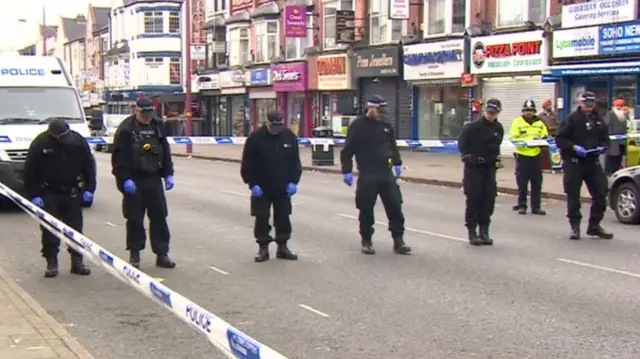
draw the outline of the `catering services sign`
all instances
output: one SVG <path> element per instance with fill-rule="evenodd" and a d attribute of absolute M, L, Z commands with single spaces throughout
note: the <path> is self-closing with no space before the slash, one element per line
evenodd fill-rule
<path fill-rule="evenodd" d="M 563 5 L 562 10 L 562 28 L 569 28 L 590 26 L 604 24 L 609 24 L 636 20 L 637 12 L 637 7 L 638 0 L 599 0 L 591 2 L 584 2 L 576 4 Z"/>
<path fill-rule="evenodd" d="M 598 26 L 574 29 L 557 30 L 552 33 L 553 41 L 552 58 L 564 58 L 581 57 L 596 56 L 599 54 L 600 42 L 600 30 Z"/>
<path fill-rule="evenodd" d="M 543 62 L 543 56 L 542 51 L 543 41 L 542 30 L 501 35 L 485 36 L 471 39 L 471 73 L 476 74 L 488 74 L 541 71 Z"/>
<path fill-rule="evenodd" d="M 464 64 L 463 60 L 464 48 L 464 40 L 450 40 L 450 41 L 427 43 L 405 46 L 404 49 L 403 64 L 404 76 L 405 81 L 411 81 L 435 79 L 459 78 L 460 74 L 464 72 Z"/>

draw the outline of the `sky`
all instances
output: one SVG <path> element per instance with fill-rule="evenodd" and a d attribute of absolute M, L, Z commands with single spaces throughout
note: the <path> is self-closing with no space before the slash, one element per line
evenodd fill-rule
<path fill-rule="evenodd" d="M 111 0 L 0 0 L 0 50 L 17 50 L 34 43 L 39 35 L 38 24 L 42 23 L 42 9 L 43 3 L 45 4 L 46 24 L 53 26 L 58 25 L 60 17 L 74 17 L 80 13 L 86 15 L 89 3 L 95 6 L 111 6 Z M 21 18 L 27 22 L 20 22 Z"/>

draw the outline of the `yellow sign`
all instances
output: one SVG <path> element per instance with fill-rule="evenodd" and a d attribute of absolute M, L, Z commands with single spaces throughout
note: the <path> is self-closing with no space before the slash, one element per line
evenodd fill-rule
<path fill-rule="evenodd" d="M 351 77 L 351 73 L 349 57 L 345 54 L 340 55 L 334 55 L 322 56 L 317 59 L 318 90 L 352 90 Z"/>

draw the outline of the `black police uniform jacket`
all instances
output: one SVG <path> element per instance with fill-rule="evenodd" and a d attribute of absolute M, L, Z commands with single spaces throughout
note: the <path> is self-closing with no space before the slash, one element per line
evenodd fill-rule
<path fill-rule="evenodd" d="M 463 158 L 469 162 L 475 163 L 480 165 L 484 163 L 490 166 L 495 166 L 496 162 L 500 160 L 500 147 L 503 141 L 504 135 L 504 130 L 502 125 L 498 120 L 492 121 L 487 120 L 483 115 L 481 118 L 465 125 L 460 135 L 458 142 L 458 148 Z"/>
<path fill-rule="evenodd" d="M 122 193 L 124 180 L 157 175 L 165 178 L 174 174 L 174 170 L 170 146 L 164 133 L 162 122 L 154 118 L 148 125 L 140 124 L 136 119 L 135 114 L 123 120 L 114 135 L 112 157 L 112 172 L 116 179 L 118 188 Z"/>
<path fill-rule="evenodd" d="M 302 168 L 297 140 L 297 136 L 287 127 L 279 134 L 273 135 L 268 132 L 266 126 L 262 126 L 248 136 L 243 149 L 241 168 L 241 176 L 244 182 L 251 188 L 256 185 L 260 186 L 267 197 L 273 198 L 286 195 L 286 189 L 289 182 L 297 185 L 301 178 Z"/>
<path fill-rule="evenodd" d="M 570 113 L 565 120 L 561 122 L 555 141 L 560 151 L 563 160 L 570 160 L 573 158 L 579 158 L 572 147 L 575 145 L 581 146 L 587 150 L 594 149 L 600 146 L 608 147 L 609 141 L 608 126 L 595 110 L 587 116 L 579 107 L 578 109 Z M 586 158 L 594 160 L 598 158 L 599 153 L 594 153 Z"/>
<path fill-rule="evenodd" d="M 96 164 L 90 148 L 83 136 L 73 130 L 66 136 L 72 136 L 68 143 L 61 143 L 47 132 L 43 132 L 34 139 L 30 146 L 24 165 L 24 185 L 26 193 L 30 198 L 39 197 L 48 193 L 69 194 L 73 191 L 80 191 L 80 182 L 84 183 L 83 189 L 93 193 L 96 189 Z"/>
<path fill-rule="evenodd" d="M 373 175 L 382 177 L 390 175 L 391 165 L 402 165 L 401 157 L 396 142 L 395 134 L 392 126 L 383 120 L 378 120 L 362 115 L 349 126 L 345 143 L 340 155 L 342 174 L 351 173 L 353 170 L 353 164 L 352 160 L 355 155 L 358 170 L 361 175 Z"/>

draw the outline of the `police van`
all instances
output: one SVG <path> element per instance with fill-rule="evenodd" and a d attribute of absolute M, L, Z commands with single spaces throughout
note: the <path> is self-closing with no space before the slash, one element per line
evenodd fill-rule
<path fill-rule="evenodd" d="M 23 190 L 23 176 L 24 163 L 30 145 L 37 135 L 47 130 L 49 123 L 55 119 L 64 119 L 71 129 L 88 138 L 90 133 L 84 114 L 81 101 L 72 79 L 61 59 L 51 56 L 0 55 L 0 182 L 19 192 Z M 82 179 L 78 179 L 81 185 Z"/>

